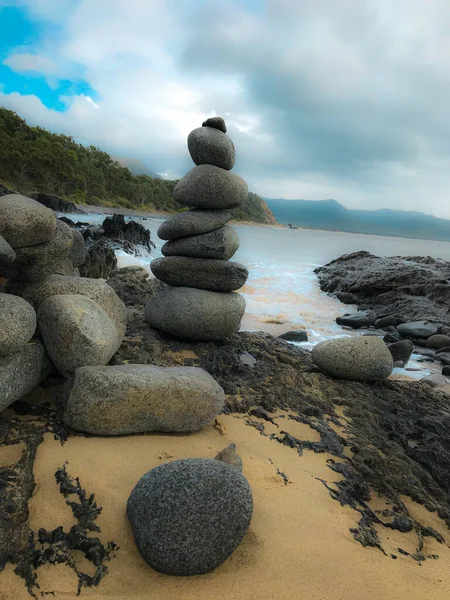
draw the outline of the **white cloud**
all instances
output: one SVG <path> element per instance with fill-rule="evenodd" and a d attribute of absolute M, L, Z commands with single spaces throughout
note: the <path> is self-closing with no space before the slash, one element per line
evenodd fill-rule
<path fill-rule="evenodd" d="M 446 0 L 324 0 L 320 4 L 303 0 L 266 0 L 264 10 L 250 11 L 239 0 L 201 2 L 170 0 L 67 0 L 21 0 L 35 16 L 55 22 L 60 32 L 27 54 L 21 50 L 7 58 L 7 65 L 20 72 L 39 72 L 52 80 L 82 77 L 98 93 L 63 99 L 68 104 L 65 114 L 45 108 L 36 97 L 0 93 L 0 102 L 37 124 L 72 135 L 83 142 L 96 144 L 115 155 L 136 157 L 157 171 L 177 178 L 192 165 L 186 150 L 186 135 L 206 118 L 217 113 L 225 117 L 237 150 L 236 171 L 248 179 L 252 189 L 267 197 L 334 198 L 348 206 L 366 208 L 386 207 L 421 210 L 450 218 L 448 164 L 450 157 L 450 123 L 447 116 L 450 99 L 450 3 Z"/>

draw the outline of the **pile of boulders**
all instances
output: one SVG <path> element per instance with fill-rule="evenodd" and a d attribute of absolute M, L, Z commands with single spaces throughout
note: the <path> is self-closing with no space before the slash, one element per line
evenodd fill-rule
<path fill-rule="evenodd" d="M 248 275 L 247 267 L 229 260 L 239 248 L 239 235 L 227 224 L 232 216 L 230 210 L 240 205 L 248 197 L 248 187 L 243 179 L 230 172 L 235 162 L 235 148 L 233 142 L 226 134 L 227 129 L 224 120 L 218 117 L 206 120 L 202 126 L 192 131 L 188 138 L 188 149 L 196 166 L 181 179 L 174 190 L 174 199 L 191 210 L 174 215 L 165 221 L 158 230 L 159 237 L 167 241 L 162 248 L 163 258 L 152 261 L 151 268 L 154 275 L 169 286 L 151 299 L 145 309 L 145 317 L 152 327 L 163 332 L 186 339 L 199 340 L 222 340 L 239 331 L 240 325 L 245 309 L 245 299 L 235 291 L 245 285 Z"/>
<path fill-rule="evenodd" d="M 195 367 L 160 367 L 144 364 L 108 365 L 124 339 L 127 325 L 127 309 L 112 287 L 103 280 L 81 277 L 76 270 L 86 261 L 86 246 L 82 233 L 56 217 L 53 211 L 32 199 L 16 194 L 0 196 L 0 275 L 4 288 L 0 295 L 0 410 L 29 394 L 54 369 L 66 380 L 58 398 L 64 423 L 73 430 L 94 435 L 121 435 L 152 432 L 185 433 L 197 431 L 212 421 L 224 408 L 225 392 L 206 371 Z M 234 449 L 228 448 L 216 459 L 190 459 L 160 466 L 145 475 L 132 492 L 128 505 L 128 515 L 139 550 L 149 565 L 165 573 L 189 575 L 203 573 L 216 567 L 231 554 L 241 541 L 248 528 L 252 513 L 252 493 L 241 471 L 242 465 Z M 218 296 L 216 317 L 229 307 L 234 316 L 226 316 L 227 323 L 234 319 L 230 332 L 238 329 L 245 304 L 241 296 L 193 289 Z M 112 235 L 119 237 L 124 218 L 112 219 L 106 225 Z M 136 244 L 141 232 L 127 225 L 126 230 Z M 235 235 L 226 233 L 214 239 L 220 248 L 226 237 Z M 245 273 L 238 282 L 245 281 L 247 273 L 244 267 L 236 267 Z M 150 245 L 149 233 L 145 229 L 146 241 Z M 226 262 L 212 257 L 213 262 Z"/>

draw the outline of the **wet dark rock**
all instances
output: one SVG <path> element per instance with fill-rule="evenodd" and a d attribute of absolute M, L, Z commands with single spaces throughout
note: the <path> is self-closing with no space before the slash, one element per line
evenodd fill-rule
<path fill-rule="evenodd" d="M 437 349 L 443 349 L 446 347 L 450 347 L 450 336 L 445 335 L 441 334 L 431 335 L 427 340 L 425 344 L 427 348 Z"/>
<path fill-rule="evenodd" d="M 82 210 L 77 207 L 73 202 L 67 201 L 55 195 L 36 192 L 30 195 L 33 199 L 56 212 L 65 213 L 86 214 Z"/>
<path fill-rule="evenodd" d="M 287 341 L 296 342 L 307 342 L 308 340 L 308 335 L 306 331 L 302 330 L 293 330 L 284 333 L 278 336 L 279 338 Z"/>
<path fill-rule="evenodd" d="M 401 341 L 390 343 L 387 347 L 391 354 L 394 362 L 401 361 L 406 365 L 409 361 L 411 357 L 412 353 L 414 349 L 414 343 L 410 340 L 401 340 Z"/>
<path fill-rule="evenodd" d="M 401 340 L 402 336 L 396 331 L 391 333 L 392 332 L 387 333 L 383 338 L 384 341 L 388 344 L 394 343 Z"/>
<path fill-rule="evenodd" d="M 123 215 L 115 214 L 111 217 L 107 217 L 103 222 L 102 227 L 105 236 L 111 240 L 121 242 L 127 241 L 135 245 L 141 245 L 149 249 L 155 246 L 151 241 L 150 236 L 150 231 L 144 227 L 139 223 L 132 221 L 125 222 L 125 219 Z"/>
<path fill-rule="evenodd" d="M 440 325 L 444 333 L 450 334 L 450 316 L 448 309 L 450 298 L 450 262 L 429 257 L 378 257 L 364 251 L 345 255 L 316 270 L 322 290 L 331 293 L 343 302 L 357 305 L 361 310 L 370 309 L 375 311 L 380 315 L 402 315 L 403 319 L 409 321 L 417 321 L 425 318 Z"/>
<path fill-rule="evenodd" d="M 445 377 L 450 377 L 450 365 L 446 365 L 448 366 L 444 366 L 442 370 L 442 375 L 447 376 Z"/>
<path fill-rule="evenodd" d="M 450 351 L 449 353 L 445 352 L 447 353 L 440 353 L 436 355 L 436 357 L 439 361 L 445 365 L 450 365 Z"/>
<path fill-rule="evenodd" d="M 153 469 L 143 476 L 132 491 L 127 504 L 127 513 L 138 549 L 148 564 L 156 570 L 169 575 L 197 575 L 212 571 L 231 555 L 240 543 L 248 529 L 252 515 L 253 503 L 251 489 L 245 477 L 234 467 L 215 459 L 184 459 L 161 465 Z"/>
<path fill-rule="evenodd" d="M 368 327 L 373 325 L 377 319 L 376 313 L 372 311 L 360 311 L 362 312 L 350 313 L 336 318 L 336 323 L 342 326 L 350 327 L 354 329 L 358 329 L 364 327 Z"/>
<path fill-rule="evenodd" d="M 408 322 L 398 325 L 397 328 L 398 332 L 403 336 L 410 338 L 417 339 L 426 339 L 437 334 L 440 328 L 436 325 L 427 321 L 417 321 L 415 322 Z"/>
<path fill-rule="evenodd" d="M 208 127 L 217 129 L 226 134 L 227 130 L 226 124 L 223 118 L 218 116 L 215 117 L 212 117 L 205 120 L 202 124 L 203 127 Z"/>
<path fill-rule="evenodd" d="M 75 228 L 76 225 L 74 221 L 69 218 L 65 216 L 63 216 L 58 218 L 72 228 Z"/>
<path fill-rule="evenodd" d="M 391 327 L 391 326 L 395 327 L 398 323 L 398 321 L 396 317 L 392 316 L 386 316 L 376 320 L 374 324 L 376 328 L 380 329 L 384 329 L 387 327 Z"/>

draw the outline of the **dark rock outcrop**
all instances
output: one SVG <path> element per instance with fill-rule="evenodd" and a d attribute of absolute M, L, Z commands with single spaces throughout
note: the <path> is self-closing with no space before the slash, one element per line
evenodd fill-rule
<path fill-rule="evenodd" d="M 128 241 L 132 244 L 137 245 L 139 244 L 149 249 L 155 246 L 151 241 L 150 236 L 150 231 L 140 224 L 134 221 L 125 222 L 125 219 L 123 215 L 115 214 L 111 217 L 107 217 L 103 222 L 102 227 L 105 237 L 113 241 L 122 242 Z"/>
<path fill-rule="evenodd" d="M 82 210 L 77 207 L 73 202 L 67 201 L 55 195 L 37 192 L 30 195 L 33 199 L 56 212 L 64 213 L 85 214 Z"/>
<path fill-rule="evenodd" d="M 426 319 L 441 326 L 443 332 L 450 335 L 450 315 L 448 311 L 448 305 L 450 301 L 450 262 L 429 257 L 378 257 L 364 251 L 345 255 L 316 270 L 322 290 L 331 293 L 344 303 L 355 304 L 362 310 L 370 309 L 384 315 L 401 315 L 405 321 L 416 321 Z"/>
<path fill-rule="evenodd" d="M 306 331 L 302 330 L 293 330 L 284 333 L 278 336 L 281 339 L 292 342 L 307 342 L 308 340 L 308 335 Z"/>
<path fill-rule="evenodd" d="M 346 326 L 355 329 L 372 326 L 377 320 L 377 314 L 373 311 L 370 310 L 366 311 L 362 311 L 354 313 L 345 314 L 342 316 L 336 318 L 336 323 L 342 326 Z"/>

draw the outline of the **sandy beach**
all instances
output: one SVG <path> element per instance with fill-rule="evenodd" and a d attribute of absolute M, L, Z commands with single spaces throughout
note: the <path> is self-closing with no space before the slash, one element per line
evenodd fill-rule
<path fill-rule="evenodd" d="M 440 557 L 421 564 L 400 552 L 399 548 L 413 554 L 417 545 L 417 533 L 406 534 L 381 528 L 380 535 L 387 554 L 373 548 L 365 548 L 353 538 L 350 529 L 356 526 L 360 516 L 358 512 L 333 500 L 321 480 L 332 486 L 340 477 L 326 465 L 331 455 L 307 451 L 300 457 L 296 450 L 282 445 L 262 435 L 246 422 L 260 420 L 243 415 L 221 415 L 215 424 L 198 433 L 189 435 L 155 435 L 113 438 L 94 438 L 72 437 L 62 446 L 49 435 L 39 447 L 35 467 L 36 489 L 30 503 L 30 527 L 36 531 L 42 527 L 50 530 L 61 525 L 68 530 L 75 522 L 71 510 L 60 493 L 54 477 L 55 471 L 65 463 L 69 475 L 78 477 L 88 494 L 94 492 L 96 501 L 103 509 L 98 521 L 102 542 L 113 541 L 119 546 L 114 557 L 107 563 L 109 572 L 97 587 L 82 590 L 81 597 L 96 599 L 110 598 L 116 600 L 171 599 L 179 595 L 188 599 L 271 599 L 296 600 L 300 598 L 350 600 L 442 600 L 450 595 L 450 548 L 426 537 L 423 553 Z M 147 566 L 136 549 L 125 514 L 126 500 L 135 483 L 145 472 L 161 463 L 187 457 L 211 457 L 231 442 L 236 442 L 254 497 L 254 512 L 250 529 L 243 543 L 227 561 L 212 573 L 201 576 L 176 578 L 159 574 Z M 56 598 L 76 598 L 77 577 L 69 567 L 45 565 L 37 570 L 38 594 L 50 594 Z M 303 439 L 317 440 L 319 434 L 308 426 L 289 419 L 289 412 L 277 411 L 273 424 L 265 424 L 266 433 L 285 431 Z M 0 600 L 26 600 L 30 598 L 22 580 L 14 574 L 9 564 L 1 576 Z M 448 535 L 447 526 L 434 514 L 405 497 L 410 512 L 443 535 Z M 380 511 L 390 505 L 374 493 L 371 503 L 372 509 Z M 80 565 L 92 574 L 93 566 L 80 556 Z"/>

